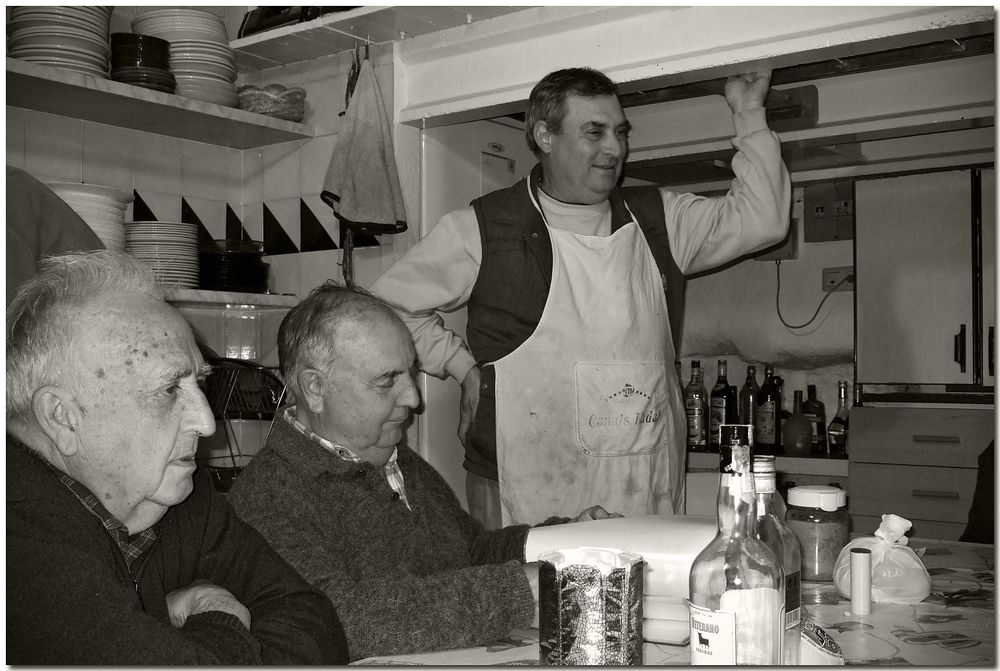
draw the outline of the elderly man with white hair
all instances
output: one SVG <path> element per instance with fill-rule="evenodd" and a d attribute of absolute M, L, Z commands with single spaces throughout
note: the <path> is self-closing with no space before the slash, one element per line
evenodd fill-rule
<path fill-rule="evenodd" d="M 214 433 L 216 422 L 198 382 L 208 371 L 187 322 L 162 297 L 148 269 L 127 255 L 105 251 L 49 258 L 42 263 L 40 273 L 22 285 L 7 309 L 6 379 L 7 409 L 7 659 L 8 664 L 80 665 L 193 664 L 335 664 L 347 661 L 344 633 L 332 604 L 289 567 L 254 530 L 241 522 L 194 461 L 199 437 Z"/>

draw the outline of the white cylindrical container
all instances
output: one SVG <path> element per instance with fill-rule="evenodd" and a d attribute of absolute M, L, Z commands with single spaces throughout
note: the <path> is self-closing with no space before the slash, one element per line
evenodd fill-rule
<path fill-rule="evenodd" d="M 866 548 L 852 548 L 850 554 L 851 576 L 851 612 L 858 615 L 868 615 L 871 611 L 871 551 Z"/>

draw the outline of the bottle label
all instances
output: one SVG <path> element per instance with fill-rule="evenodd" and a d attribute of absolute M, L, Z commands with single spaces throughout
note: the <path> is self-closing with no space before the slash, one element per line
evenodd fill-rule
<path fill-rule="evenodd" d="M 722 398 L 711 398 L 710 419 L 710 428 L 713 445 L 720 443 L 720 429 L 721 425 L 726 423 L 726 399 Z"/>
<path fill-rule="evenodd" d="M 811 413 L 804 413 L 804 415 L 809 422 L 811 426 L 812 433 L 811 438 L 811 443 L 814 447 L 818 447 L 819 443 L 820 428 L 821 424 L 818 415 Z"/>
<path fill-rule="evenodd" d="M 687 437 L 688 445 L 695 445 L 703 448 L 707 443 L 706 420 L 702 409 L 696 401 L 690 401 L 686 404 L 687 426 Z"/>
<path fill-rule="evenodd" d="M 796 571 L 793 573 L 785 575 L 785 627 L 786 629 L 798 626 L 801 620 L 800 572 Z"/>
<path fill-rule="evenodd" d="M 775 429 L 775 403 L 772 401 L 766 401 L 759 406 L 757 414 L 756 437 L 758 442 L 768 444 L 772 444 L 776 442 Z"/>
<path fill-rule="evenodd" d="M 699 607 L 689 602 L 690 610 L 690 643 L 691 665 L 731 666 L 736 664 L 736 612 L 716 611 Z"/>

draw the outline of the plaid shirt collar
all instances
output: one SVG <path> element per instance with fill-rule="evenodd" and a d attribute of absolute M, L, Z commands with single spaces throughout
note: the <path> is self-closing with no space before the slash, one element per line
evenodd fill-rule
<path fill-rule="evenodd" d="M 131 572 L 133 562 L 154 544 L 158 535 L 155 525 L 144 530 L 134 535 L 130 535 L 127 526 L 118 520 L 102 505 L 98 499 L 88 488 L 71 477 L 49 465 L 57 474 L 61 482 L 69 489 L 91 514 L 99 519 L 108 533 L 120 549 Z"/>
<path fill-rule="evenodd" d="M 301 423 L 296 416 L 296 406 L 292 405 L 285 408 L 283 414 L 285 421 L 297 431 L 344 461 L 355 463 L 362 463 L 363 459 L 347 448 L 320 436 Z M 405 504 L 407 508 L 412 510 L 406 496 L 403 475 L 397 461 L 398 447 L 393 450 L 392 454 L 383 469 L 390 487 L 399 495 L 401 501 Z"/>

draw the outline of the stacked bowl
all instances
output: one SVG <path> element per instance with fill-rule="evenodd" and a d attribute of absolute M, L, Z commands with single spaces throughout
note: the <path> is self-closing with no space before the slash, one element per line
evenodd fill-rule
<path fill-rule="evenodd" d="M 111 78 L 117 81 L 172 94 L 175 90 L 176 82 L 170 70 L 170 44 L 165 40 L 154 36 L 130 33 L 116 32 L 111 35 Z"/>
<path fill-rule="evenodd" d="M 152 10 L 138 15 L 132 22 L 133 32 L 151 35 L 167 40 L 170 44 L 170 68 L 177 82 L 176 93 L 191 98 L 235 108 L 238 102 L 235 84 L 237 73 L 233 51 L 229 46 L 225 25 L 220 17 L 205 11 L 177 8 Z"/>
<path fill-rule="evenodd" d="M 113 7 L 60 7 L 20 6 L 11 8 L 7 26 L 8 36 L 8 54 L 13 57 L 38 63 L 43 65 L 68 69 L 100 77 L 107 78 L 108 60 L 110 55 L 109 40 L 109 26 Z"/>
<path fill-rule="evenodd" d="M 126 252 L 152 268 L 158 284 L 168 288 L 196 288 L 198 283 L 198 229 L 196 224 L 183 222 L 133 221 L 125 225 Z"/>
<path fill-rule="evenodd" d="M 131 193 L 104 186 L 71 182 L 46 182 L 47 186 L 71 207 L 82 218 L 109 250 L 121 252 L 126 248 L 124 220 L 126 207 L 134 199 Z"/>

